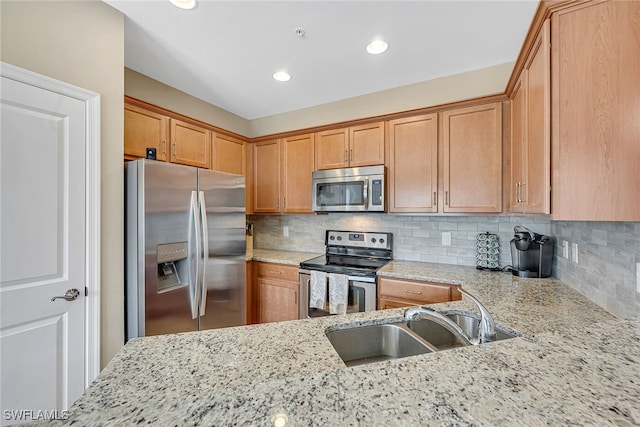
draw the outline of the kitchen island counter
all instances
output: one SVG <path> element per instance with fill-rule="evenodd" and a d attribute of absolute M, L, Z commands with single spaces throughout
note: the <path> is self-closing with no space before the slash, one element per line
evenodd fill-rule
<path fill-rule="evenodd" d="M 162 425 L 271 425 L 286 418 L 286 425 L 542 425 L 591 424 L 640 425 L 640 324 L 615 318 L 562 282 L 551 279 L 521 279 L 506 273 L 482 272 L 473 268 L 393 261 L 378 274 L 459 283 L 479 298 L 495 317 L 497 323 L 514 328 L 526 336 L 498 342 L 347 368 L 324 335 L 327 327 L 355 323 L 377 323 L 400 318 L 403 310 L 399 309 L 135 339 L 125 345 L 71 409 L 68 420 L 55 423 L 83 425 L 128 425 L 154 423 Z M 475 310 L 466 300 L 433 305 L 437 309 Z"/>

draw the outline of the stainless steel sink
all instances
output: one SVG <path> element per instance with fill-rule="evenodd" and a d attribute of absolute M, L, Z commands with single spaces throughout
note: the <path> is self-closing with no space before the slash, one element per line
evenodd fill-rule
<path fill-rule="evenodd" d="M 411 356 L 449 349 L 467 345 L 457 337 L 455 333 L 435 322 L 428 319 L 421 319 L 382 324 L 356 326 L 340 329 L 333 329 L 326 332 L 327 337 L 341 358 L 347 366 L 352 366 Z M 478 335 L 479 317 L 462 312 L 442 312 L 456 323 L 470 337 L 475 339 Z M 496 329 L 496 340 L 503 340 L 518 336 L 518 334 L 498 325 Z"/>
<path fill-rule="evenodd" d="M 435 350 L 406 328 L 406 322 L 375 325 L 361 326 L 330 331 L 326 333 L 329 340 L 347 366 L 352 366 L 427 353 Z"/>
<path fill-rule="evenodd" d="M 428 319 L 421 319 L 407 322 L 408 328 L 433 345 L 439 350 L 444 350 L 465 345 L 457 336 L 448 329 Z M 478 338 L 479 319 L 476 315 L 457 312 L 444 312 L 444 314 L 454 322 L 471 338 Z M 496 341 L 513 338 L 519 335 L 500 326 L 496 326 Z"/>

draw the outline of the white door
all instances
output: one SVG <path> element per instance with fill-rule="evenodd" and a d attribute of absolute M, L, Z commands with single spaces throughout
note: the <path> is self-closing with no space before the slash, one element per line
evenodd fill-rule
<path fill-rule="evenodd" d="M 65 416 L 64 412 L 85 390 L 85 234 L 85 175 L 86 110 L 84 101 L 2 77 L 1 84 L 1 138 L 0 142 L 1 174 L 1 217 L 0 316 L 1 388 L 0 400 L 2 424 Z M 52 297 L 63 296 L 71 289 L 78 289 L 79 295 L 73 300 L 57 299 L 52 302 Z"/>

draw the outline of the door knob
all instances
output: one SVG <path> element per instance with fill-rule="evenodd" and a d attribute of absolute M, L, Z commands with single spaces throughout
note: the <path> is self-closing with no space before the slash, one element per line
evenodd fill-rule
<path fill-rule="evenodd" d="M 51 299 L 51 301 L 55 301 L 57 299 L 64 299 L 68 301 L 72 301 L 78 298 L 78 297 L 80 293 L 77 288 L 70 288 L 72 289 L 68 289 L 65 293 L 64 296 L 56 296 Z"/>

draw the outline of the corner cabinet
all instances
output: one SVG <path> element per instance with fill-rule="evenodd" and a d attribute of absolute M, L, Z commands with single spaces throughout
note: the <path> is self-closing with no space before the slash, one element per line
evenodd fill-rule
<path fill-rule="evenodd" d="M 259 323 L 275 322 L 279 321 L 294 320 L 298 319 L 299 315 L 299 296 L 298 267 L 280 264 L 260 262 L 255 263 L 256 273 L 256 282 L 258 297 L 258 317 Z"/>
<path fill-rule="evenodd" d="M 512 95 L 511 110 L 511 179 L 510 196 L 511 211 L 517 213 L 533 213 L 550 214 L 551 182 L 550 164 L 551 158 L 550 135 L 551 131 L 550 120 L 551 87 L 550 74 L 550 22 L 546 20 L 533 45 Z"/>
<path fill-rule="evenodd" d="M 298 136 L 281 139 L 265 141 L 255 143 L 253 155 L 254 168 L 253 173 L 253 191 L 254 195 L 253 206 L 254 213 L 312 213 L 311 180 L 315 159 L 314 155 L 315 139 L 313 134 L 307 134 Z"/>
<path fill-rule="evenodd" d="M 316 148 L 317 170 L 333 169 L 337 168 L 379 165 L 384 164 L 384 122 L 373 123 L 346 128 L 324 131 L 316 133 Z"/>
<path fill-rule="evenodd" d="M 444 196 L 443 213 L 502 213 L 502 102 L 493 103 L 442 112 L 439 116 L 443 151 L 443 186 Z"/>
<path fill-rule="evenodd" d="M 640 102 L 640 1 L 605 1 L 583 3 L 554 13 L 551 18 L 552 70 L 552 218 L 558 220 L 617 221 L 640 221 Z"/>
<path fill-rule="evenodd" d="M 379 277 L 378 284 L 378 291 L 379 295 L 378 304 L 378 309 L 387 309 L 405 307 L 409 306 L 453 301 L 461 299 L 461 293 L 457 290 L 459 286 L 450 284 L 383 277 Z"/>
<path fill-rule="evenodd" d="M 389 121 L 387 125 L 388 165 L 389 212 L 400 213 L 437 212 L 438 146 L 438 125 L 437 114 L 429 114 Z"/>

